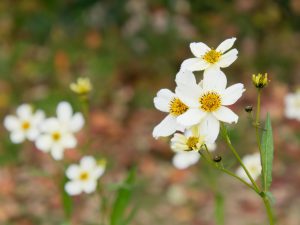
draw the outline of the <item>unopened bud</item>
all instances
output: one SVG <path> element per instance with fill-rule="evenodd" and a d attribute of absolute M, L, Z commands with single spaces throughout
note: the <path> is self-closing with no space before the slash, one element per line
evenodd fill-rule
<path fill-rule="evenodd" d="M 266 72 L 264 75 L 259 73 L 260 74 L 255 75 L 254 73 L 252 76 L 252 81 L 255 87 L 260 89 L 265 87 L 269 82 L 268 78 L 268 74 Z"/>
<path fill-rule="evenodd" d="M 247 112 L 252 112 L 253 108 L 253 106 L 249 106 L 251 105 L 247 106 L 246 105 L 245 110 Z"/>
<path fill-rule="evenodd" d="M 220 162 L 222 159 L 222 157 L 218 155 L 216 156 L 214 156 L 213 161 L 216 162 Z"/>

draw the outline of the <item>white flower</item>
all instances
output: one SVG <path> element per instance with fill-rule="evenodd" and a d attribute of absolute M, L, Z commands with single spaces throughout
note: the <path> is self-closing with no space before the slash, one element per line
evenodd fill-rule
<path fill-rule="evenodd" d="M 200 157 L 200 155 L 198 152 L 194 151 L 184 151 L 182 152 L 177 152 L 173 157 L 172 162 L 174 166 L 178 169 L 185 169 L 195 164 L 199 161 Z"/>
<path fill-rule="evenodd" d="M 204 144 L 208 144 L 209 143 L 211 144 L 207 138 L 208 136 L 204 133 L 200 133 L 199 128 L 199 126 L 195 126 L 185 130 L 184 134 L 179 133 L 175 133 L 172 139 L 171 140 L 171 148 L 174 152 L 191 151 L 199 151 Z"/>
<path fill-rule="evenodd" d="M 204 43 L 200 42 L 194 42 L 190 44 L 190 48 L 195 58 L 190 58 L 184 61 L 181 66 L 181 70 L 197 71 L 206 70 L 214 70 L 230 66 L 237 58 L 238 51 L 235 49 L 228 51 L 233 45 L 236 39 L 237 38 L 230 38 L 222 42 L 216 49 L 210 48 Z"/>
<path fill-rule="evenodd" d="M 260 155 L 259 153 L 255 153 L 253 154 L 244 156 L 242 160 L 245 166 L 248 170 L 253 179 L 255 180 L 260 176 L 262 168 L 261 164 Z M 237 175 L 246 181 L 246 182 L 251 183 L 251 182 L 246 173 L 242 167 L 239 167 L 236 172 Z"/>
<path fill-rule="evenodd" d="M 27 139 L 31 141 L 34 141 L 38 136 L 40 132 L 38 128 L 40 124 L 44 120 L 45 116 L 43 111 L 39 110 L 38 109 L 35 113 L 30 105 L 26 104 L 22 104 L 17 108 L 16 112 L 16 116 L 12 115 L 9 115 L 5 117 L 4 121 L 4 125 L 7 130 L 11 132 L 10 137 L 11 141 L 14 143 L 20 143 Z"/>
<path fill-rule="evenodd" d="M 176 92 L 181 100 L 188 108 L 185 112 L 177 117 L 177 122 L 182 125 L 188 127 L 193 125 L 200 124 L 200 132 L 206 132 L 211 142 L 215 142 L 219 132 L 220 125 L 219 121 L 230 123 L 238 121 L 238 116 L 230 109 L 227 106 L 234 104 L 242 95 L 245 90 L 243 84 L 239 83 L 226 88 L 227 82 L 225 74 L 221 70 L 214 72 L 221 75 L 209 76 L 204 77 L 203 81 L 200 85 L 196 83 L 193 73 L 178 73 L 176 80 L 177 80 L 177 84 L 182 82 L 182 84 L 176 88 Z M 189 85 L 186 85 L 186 79 L 195 81 L 189 83 Z M 191 76 L 194 78 L 187 78 L 187 76 Z"/>
<path fill-rule="evenodd" d="M 97 186 L 97 181 L 103 174 L 105 170 L 105 163 L 97 163 L 97 161 L 91 156 L 85 156 L 80 160 L 80 164 L 79 165 L 75 164 L 73 164 L 68 167 L 66 171 L 66 176 L 71 180 L 65 184 L 65 191 L 70 195 L 77 195 L 81 193 L 91 193 L 95 191 Z"/>
<path fill-rule="evenodd" d="M 161 89 L 157 94 L 157 95 L 154 99 L 154 104 L 157 109 L 164 112 L 167 112 L 168 114 L 154 129 L 152 134 L 155 138 L 168 136 L 172 134 L 177 130 L 182 131 L 184 130 L 184 126 L 180 125 L 176 120 L 176 118 L 180 115 L 184 113 L 188 110 L 188 107 L 178 98 L 176 94 L 167 89 Z"/>
<path fill-rule="evenodd" d="M 50 152 L 52 156 L 55 160 L 61 160 L 63 157 L 64 150 L 76 147 L 77 141 L 73 134 L 81 129 L 84 124 L 84 120 L 81 113 L 75 113 L 73 116 L 73 111 L 70 104 L 66 102 L 60 102 L 57 108 L 57 118 L 47 118 L 44 122 L 40 127 L 42 134 L 37 138 L 36 143 L 36 147 L 40 150 L 46 152 Z"/>
<path fill-rule="evenodd" d="M 295 93 L 289 93 L 285 98 L 285 116 L 290 119 L 296 119 L 300 121 L 300 90 Z"/>

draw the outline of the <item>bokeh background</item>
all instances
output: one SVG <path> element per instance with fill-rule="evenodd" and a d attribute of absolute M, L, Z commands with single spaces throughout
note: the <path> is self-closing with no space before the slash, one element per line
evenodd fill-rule
<path fill-rule="evenodd" d="M 230 84 L 241 82 L 245 84 L 247 90 L 234 109 L 240 116 L 239 124 L 232 126 L 231 135 L 234 143 L 241 155 L 257 151 L 255 147 L 255 132 L 247 115 L 242 109 L 247 105 L 255 105 L 256 94 L 251 82 L 251 74 L 268 71 L 271 82 L 263 95 L 262 115 L 271 112 L 273 123 L 275 146 L 274 176 L 272 190 L 276 200 L 275 207 L 279 225 L 300 225 L 300 171 L 299 167 L 300 153 L 300 122 L 284 118 L 284 96 L 300 87 L 300 1 L 296 0 L 225 0 L 203 0 L 199 1 L 177 0 L 50 0 L 0 0 L 0 120 L 23 102 L 30 103 L 52 115 L 58 102 L 62 100 L 70 101 L 76 109 L 81 110 L 77 96 L 69 90 L 69 84 L 81 76 L 89 77 L 93 81 L 94 88 L 90 99 L 89 128 L 78 135 L 79 140 L 93 140 L 87 153 L 108 158 L 108 169 L 101 183 L 114 183 L 123 179 L 131 165 L 138 165 L 138 188 L 134 195 L 134 200 L 139 207 L 137 215 L 131 224 L 144 225 L 156 224 L 177 225 L 189 224 L 200 225 L 215 225 L 215 200 L 224 202 L 226 225 L 257 225 L 266 224 L 265 212 L 261 200 L 250 190 L 225 175 L 221 175 L 210 168 L 202 161 L 198 165 L 182 171 L 175 169 L 171 162 L 172 155 L 167 139 L 154 140 L 151 135 L 152 129 L 165 115 L 153 108 L 153 98 L 160 88 L 175 88 L 174 79 L 182 61 L 192 56 L 188 46 L 191 41 L 202 41 L 215 48 L 224 39 L 234 36 L 238 38 L 235 45 L 239 52 L 239 58 L 231 67 L 225 69 Z M 15 146 L 10 141 L 7 133 L 1 124 L 0 148 L 0 225 L 43 225 L 62 224 L 64 216 L 62 208 L 60 191 L 55 178 L 62 173 L 62 167 L 49 156 L 38 151 L 31 142 Z M 97 224 L 99 219 L 99 205 L 101 201 L 96 195 L 85 195 L 76 198 L 72 224 Z M 215 154 L 222 155 L 225 164 L 235 171 L 237 165 L 220 139 Z M 66 161 L 75 163 L 81 155 L 76 150 L 66 152 Z M 202 73 L 196 73 L 200 79 Z"/>

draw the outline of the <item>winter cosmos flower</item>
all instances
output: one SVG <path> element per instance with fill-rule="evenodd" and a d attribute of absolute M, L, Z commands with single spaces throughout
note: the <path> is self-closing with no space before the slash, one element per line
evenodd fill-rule
<path fill-rule="evenodd" d="M 152 134 L 155 138 L 168 136 L 174 133 L 176 130 L 183 131 L 185 127 L 179 124 L 176 120 L 176 118 L 186 112 L 189 108 L 189 107 L 180 100 L 177 95 L 168 89 L 160 89 L 162 90 L 158 91 L 157 95 L 154 99 L 154 104 L 157 109 L 168 114 L 154 129 Z"/>
<path fill-rule="evenodd" d="M 185 127 L 189 127 L 200 123 L 200 132 L 206 132 L 211 142 L 215 142 L 219 132 L 220 125 L 220 121 L 228 123 L 237 122 L 239 117 L 230 109 L 227 106 L 234 104 L 242 95 L 245 90 L 243 84 L 239 83 L 226 88 L 227 82 L 225 74 L 220 70 L 214 72 L 221 75 L 210 76 L 206 76 L 200 84 L 197 84 L 195 77 L 192 73 L 178 73 L 176 79 L 177 83 L 183 83 L 176 88 L 177 97 L 187 106 L 187 110 L 176 118 L 177 122 Z M 186 82 L 187 78 L 190 82 L 187 86 Z"/>
<path fill-rule="evenodd" d="M 172 160 L 173 165 L 178 169 L 185 169 L 190 166 L 196 164 L 199 160 L 201 155 L 197 152 L 204 146 L 202 145 L 206 144 L 209 151 L 214 151 L 216 147 L 216 143 L 210 143 L 207 139 L 205 134 L 200 135 L 199 126 L 194 126 L 189 129 L 186 129 L 186 130 L 183 134 L 179 133 L 175 133 L 172 139 L 171 140 L 171 148 L 175 153 Z"/>
<path fill-rule="evenodd" d="M 43 124 L 40 126 L 42 133 L 36 140 L 36 147 L 40 150 L 46 152 L 50 152 L 52 156 L 55 160 L 61 160 L 63 157 L 64 150 L 76 147 L 77 143 L 74 133 L 80 130 L 84 126 L 84 121 L 83 117 L 81 113 L 75 113 L 73 116 L 73 111 L 70 104 L 66 102 L 60 102 L 57 108 L 57 117 L 49 118 L 45 120 Z"/>
<path fill-rule="evenodd" d="M 70 195 L 77 195 L 83 193 L 91 193 L 95 191 L 97 186 L 97 181 L 103 174 L 105 170 L 105 162 L 96 163 L 98 162 L 91 156 L 84 156 L 80 161 L 79 165 L 75 164 L 70 165 L 67 169 L 66 171 L 66 175 L 68 179 L 70 179 L 71 180 L 67 182 L 65 186 L 65 191 Z"/>
<path fill-rule="evenodd" d="M 92 85 L 89 78 L 83 78 L 81 77 L 77 79 L 76 83 L 71 83 L 70 85 L 70 89 L 74 92 L 78 94 L 83 95 L 88 94 L 92 89 Z"/>
<path fill-rule="evenodd" d="M 289 93 L 285 98 L 285 116 L 290 119 L 295 119 L 299 121 L 300 121 L 300 90 L 299 90 L 295 93 Z"/>
<path fill-rule="evenodd" d="M 253 179 L 255 180 L 260 176 L 262 168 L 261 164 L 260 155 L 259 153 L 255 153 L 253 154 L 244 156 L 242 160 L 245 166 L 248 170 Z M 251 182 L 246 173 L 242 167 L 239 167 L 236 172 L 237 175 L 246 181 L 246 182 L 251 183 Z"/>
<path fill-rule="evenodd" d="M 237 58 L 238 53 L 237 49 L 233 49 L 229 50 L 233 45 L 236 39 L 237 38 L 230 38 L 222 42 L 216 49 L 208 47 L 205 43 L 201 42 L 194 42 L 190 44 L 190 48 L 195 58 L 191 58 L 184 60 L 181 66 L 181 70 L 197 71 L 206 70 L 214 70 L 230 66 Z"/>
<path fill-rule="evenodd" d="M 7 130 L 11 132 L 10 134 L 10 138 L 13 143 L 20 143 L 27 139 L 31 141 L 33 141 L 37 138 L 40 133 L 39 126 L 41 124 L 45 117 L 44 112 L 40 110 L 38 110 L 34 112 L 32 107 L 28 104 L 22 104 L 17 108 L 16 112 L 16 116 L 14 115 L 9 115 L 5 117 L 4 121 L 4 125 Z"/>

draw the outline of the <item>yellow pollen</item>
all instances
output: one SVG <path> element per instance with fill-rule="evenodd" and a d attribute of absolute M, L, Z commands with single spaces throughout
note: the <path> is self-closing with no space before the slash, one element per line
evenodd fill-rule
<path fill-rule="evenodd" d="M 207 52 L 205 54 L 202 58 L 207 62 L 211 64 L 213 64 L 219 61 L 220 57 L 221 57 L 222 53 L 217 51 L 213 49 L 212 49 Z"/>
<path fill-rule="evenodd" d="M 30 123 L 28 121 L 24 121 L 21 126 L 23 130 L 28 130 L 30 127 Z"/>
<path fill-rule="evenodd" d="M 178 116 L 186 112 L 189 108 L 189 107 L 184 104 L 180 99 L 176 98 L 175 98 L 170 102 L 170 106 L 169 110 L 170 114 L 172 114 L 174 116 Z"/>
<path fill-rule="evenodd" d="M 212 112 L 217 110 L 221 105 L 221 98 L 219 94 L 215 92 L 208 92 L 206 93 L 200 97 L 199 102 L 202 105 L 199 107 L 203 110 L 207 112 Z"/>
<path fill-rule="evenodd" d="M 197 137 L 189 137 L 186 144 L 187 144 L 187 145 L 189 149 L 187 150 L 197 150 L 197 145 L 199 142 L 199 138 Z"/>
<path fill-rule="evenodd" d="M 85 181 L 89 179 L 89 173 L 87 172 L 82 172 L 79 177 L 79 178 L 81 181 Z"/>
<path fill-rule="evenodd" d="M 53 134 L 52 132 L 52 138 L 55 142 L 56 141 L 60 140 L 61 136 L 62 135 L 58 132 L 54 132 Z"/>

